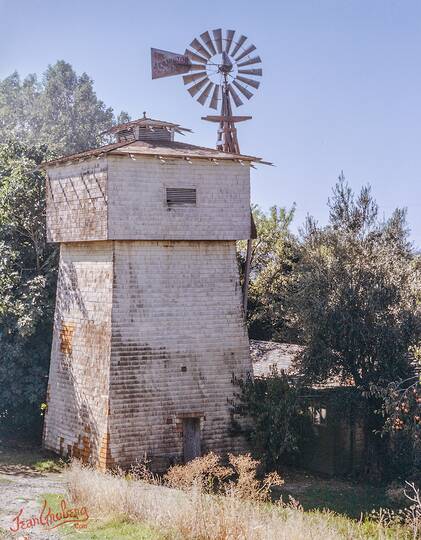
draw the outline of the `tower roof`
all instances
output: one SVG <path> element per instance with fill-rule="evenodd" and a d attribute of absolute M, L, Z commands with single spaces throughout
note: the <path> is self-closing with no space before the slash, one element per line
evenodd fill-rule
<path fill-rule="evenodd" d="M 270 164 L 257 157 L 226 152 L 220 150 L 174 141 L 174 133 L 192 132 L 176 123 L 148 118 L 145 112 L 143 118 L 114 126 L 103 133 L 116 135 L 116 142 L 107 145 L 62 157 L 43 163 L 42 167 L 107 155 L 125 155 L 135 159 L 136 155 L 155 157 L 163 161 L 167 158 L 179 158 L 187 160 L 198 158 L 216 161 L 234 160 L 241 162 L 255 162 L 265 164 Z"/>
<path fill-rule="evenodd" d="M 75 154 L 65 156 L 43 163 L 42 167 L 55 165 L 78 160 L 109 155 L 125 155 L 134 159 L 137 155 L 144 156 L 155 157 L 163 161 L 167 158 L 179 158 L 188 160 L 193 158 L 206 159 L 216 161 L 224 161 L 229 160 L 261 163 L 268 164 L 258 157 L 224 152 L 214 149 L 173 141 L 156 141 L 126 140 L 96 148 Z"/>
<path fill-rule="evenodd" d="M 142 118 L 125 123 L 114 126 L 110 129 L 105 131 L 104 133 L 115 134 L 133 130 L 136 127 L 151 131 L 152 132 L 162 130 L 169 132 L 176 132 L 181 134 L 185 134 L 182 132 L 191 132 L 191 130 L 183 127 L 178 124 L 170 122 L 153 119 L 147 117 L 145 112 Z"/>

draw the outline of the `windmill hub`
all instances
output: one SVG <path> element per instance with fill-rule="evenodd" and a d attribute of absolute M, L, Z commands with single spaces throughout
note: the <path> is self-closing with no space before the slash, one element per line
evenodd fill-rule
<path fill-rule="evenodd" d="M 152 66 L 152 78 L 157 78 L 182 74 L 184 83 L 188 91 L 201 105 L 220 110 L 220 115 L 204 117 L 207 120 L 219 122 L 217 149 L 233 153 L 239 153 L 239 147 L 236 133 L 235 122 L 241 121 L 251 118 L 243 116 L 233 116 L 232 108 L 242 106 L 244 97 L 249 100 L 260 85 L 259 79 L 262 75 L 261 58 L 255 55 L 256 47 L 248 42 L 248 38 L 243 35 L 237 36 L 235 30 L 214 29 L 211 36 L 209 31 L 200 34 L 200 38 L 195 38 L 183 54 L 179 54 L 157 49 L 151 49 Z"/>
<path fill-rule="evenodd" d="M 222 57 L 222 64 L 219 65 L 218 71 L 224 74 L 226 74 L 230 73 L 233 69 L 233 64 L 230 59 L 229 55 L 224 51 L 223 50 Z"/>

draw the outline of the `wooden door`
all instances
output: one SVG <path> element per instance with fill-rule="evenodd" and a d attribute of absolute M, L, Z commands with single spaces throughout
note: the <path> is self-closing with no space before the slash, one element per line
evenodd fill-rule
<path fill-rule="evenodd" d="M 200 418 L 185 418 L 183 421 L 183 455 L 185 463 L 201 455 L 200 427 Z"/>

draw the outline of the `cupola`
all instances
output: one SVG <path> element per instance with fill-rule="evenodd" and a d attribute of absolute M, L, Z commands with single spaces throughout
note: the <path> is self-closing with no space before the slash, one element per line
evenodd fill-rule
<path fill-rule="evenodd" d="M 174 133 L 184 134 L 184 132 L 191 132 L 191 130 L 180 126 L 180 125 L 169 122 L 157 120 L 146 117 L 146 112 L 143 113 L 143 118 L 115 126 L 103 133 L 113 134 L 116 138 L 116 142 L 122 142 L 139 140 L 140 141 L 174 141 Z"/>

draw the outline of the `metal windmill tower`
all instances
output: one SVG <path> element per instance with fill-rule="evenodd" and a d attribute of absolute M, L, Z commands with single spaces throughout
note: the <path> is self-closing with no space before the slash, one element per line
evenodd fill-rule
<path fill-rule="evenodd" d="M 248 38 L 244 35 L 237 36 L 235 30 L 214 29 L 211 36 L 209 30 L 200 35 L 200 40 L 195 37 L 183 54 L 151 48 L 152 79 L 176 75 L 183 75 L 183 80 L 189 93 L 202 105 L 220 111 L 220 115 L 209 115 L 201 118 L 219 124 L 217 143 L 218 150 L 235 154 L 241 154 L 235 124 L 250 119 L 252 116 L 234 116 L 233 107 L 239 107 L 243 104 L 242 97 L 249 100 L 260 85 L 259 79 L 262 75 L 261 58 L 255 54 L 256 46 L 248 43 Z"/>

